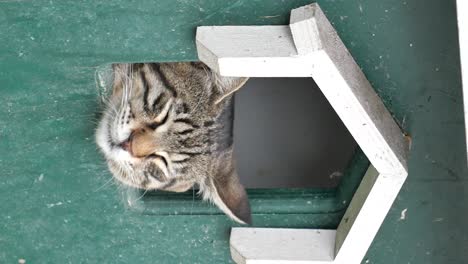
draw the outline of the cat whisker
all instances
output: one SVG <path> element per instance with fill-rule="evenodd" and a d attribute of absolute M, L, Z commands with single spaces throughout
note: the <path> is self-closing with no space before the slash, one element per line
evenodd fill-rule
<path fill-rule="evenodd" d="M 192 215 L 194 205 L 195 201 L 195 188 L 196 187 L 192 186 L 192 203 L 190 211 L 190 215 Z"/>
<path fill-rule="evenodd" d="M 115 179 L 112 177 L 108 180 L 102 185 L 98 188 L 93 191 L 96 192 L 97 192 L 105 187 L 109 185 L 109 183 L 110 183 Z M 115 183 L 114 181 L 113 183 Z"/>
<path fill-rule="evenodd" d="M 111 113 L 115 115 L 111 116 L 114 117 L 118 115 L 118 111 L 116 107 L 114 106 L 108 108 L 111 109 Z"/>
<path fill-rule="evenodd" d="M 142 199 L 143 196 L 144 198 L 145 194 L 149 191 L 147 190 L 146 190 L 143 192 L 144 193 L 132 202 L 134 203 Z"/>

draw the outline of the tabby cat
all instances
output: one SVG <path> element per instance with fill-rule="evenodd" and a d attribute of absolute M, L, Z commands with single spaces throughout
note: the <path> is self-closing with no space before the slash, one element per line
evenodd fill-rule
<path fill-rule="evenodd" d="M 224 212 L 235 221 L 242 223 L 251 223 L 251 218 L 249 202 L 244 188 L 240 183 L 237 175 L 233 158 L 233 99 L 231 95 L 246 82 L 247 78 L 222 77 L 210 70 L 205 64 L 195 62 L 163 63 L 117 64 L 113 65 L 113 83 L 112 92 L 96 133 L 97 143 L 107 159 L 108 166 L 115 178 L 127 185 L 147 190 L 160 190 L 182 192 L 194 187 L 198 187 L 204 199 L 212 201 Z"/>

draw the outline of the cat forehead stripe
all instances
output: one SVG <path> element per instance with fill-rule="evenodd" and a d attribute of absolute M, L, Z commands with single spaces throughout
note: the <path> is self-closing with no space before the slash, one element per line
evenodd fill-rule
<path fill-rule="evenodd" d="M 177 97 L 177 93 L 178 94 L 174 87 L 172 86 L 165 75 L 161 69 L 160 65 L 158 64 L 153 63 L 151 65 L 154 71 L 159 75 L 160 79 L 164 85 L 164 87 L 168 89 L 172 94 L 175 97 Z"/>

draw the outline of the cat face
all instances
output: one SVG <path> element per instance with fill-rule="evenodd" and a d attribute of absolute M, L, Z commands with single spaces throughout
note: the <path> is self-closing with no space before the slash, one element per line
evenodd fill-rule
<path fill-rule="evenodd" d="M 244 188 L 240 184 L 234 166 L 232 156 L 232 133 L 233 105 L 229 94 L 240 87 L 246 80 L 242 78 L 223 78 L 214 74 L 205 66 L 199 63 L 166 63 L 162 64 L 121 64 L 113 66 L 114 77 L 113 91 L 104 114 L 99 124 L 96 135 L 98 145 L 106 157 L 111 173 L 122 183 L 145 190 L 157 189 L 181 192 L 198 185 L 205 199 L 210 199 L 232 218 L 240 222 L 250 222 L 250 210 Z"/>

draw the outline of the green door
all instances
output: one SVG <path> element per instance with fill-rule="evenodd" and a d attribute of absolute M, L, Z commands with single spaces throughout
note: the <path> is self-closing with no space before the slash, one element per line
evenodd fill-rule
<path fill-rule="evenodd" d="M 0 263 L 194 263 L 230 263 L 229 230 L 235 224 L 213 207 L 202 203 L 190 193 L 177 195 L 171 194 L 130 195 L 110 182 L 111 177 L 94 142 L 94 130 L 102 107 L 99 80 L 96 72 L 110 62 L 175 61 L 197 60 L 194 38 L 197 25 L 265 25 L 288 24 L 290 9 L 310 3 L 304 0 L 272 1 L 263 0 L 215 1 L 147 1 L 5 0 L 0 3 Z M 468 191 L 464 131 L 455 7 L 455 1 L 433 0 L 383 1 L 363 0 L 324 0 L 319 3 L 372 84 L 404 130 L 409 132 L 413 139 L 409 167 L 409 178 L 369 252 L 365 263 L 463 263 L 468 257 L 468 203 L 463 200 Z M 264 227 L 336 228 L 368 164 L 367 159 L 358 151 L 339 187 L 331 190 L 250 190 L 254 225 Z M 400 220 L 400 212 L 407 208 L 406 218 Z"/>

